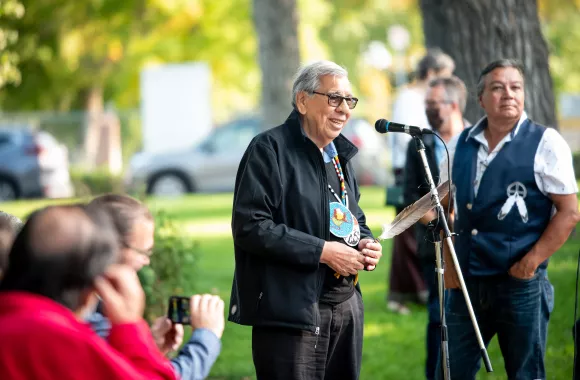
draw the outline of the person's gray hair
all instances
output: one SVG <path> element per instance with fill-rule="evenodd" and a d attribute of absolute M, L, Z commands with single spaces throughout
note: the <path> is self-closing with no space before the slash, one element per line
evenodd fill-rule
<path fill-rule="evenodd" d="M 462 114 L 464 111 L 466 106 L 467 92 L 465 84 L 462 80 L 455 76 L 450 77 L 439 77 L 434 79 L 429 82 L 429 87 L 432 88 L 440 86 L 444 87 L 446 101 L 450 102 L 457 103 Z"/>
<path fill-rule="evenodd" d="M 292 104 L 293 108 L 296 108 L 296 98 L 299 92 L 303 91 L 307 93 L 311 96 L 320 86 L 320 78 L 323 76 L 328 75 L 340 77 L 348 77 L 348 73 L 345 68 L 331 61 L 321 60 L 304 65 L 300 68 L 296 74 L 294 79 L 292 93 Z"/>
<path fill-rule="evenodd" d="M 452 73 L 455 69 L 455 62 L 449 55 L 444 53 L 441 49 L 436 47 L 428 49 L 426 54 L 419 62 L 417 65 L 417 75 L 420 80 L 423 80 L 427 78 L 430 70 L 433 70 L 437 74 L 446 69 L 450 70 Z"/>
<path fill-rule="evenodd" d="M 484 91 L 487 75 L 496 69 L 501 68 L 515 68 L 521 75 L 525 81 L 525 72 L 523 64 L 519 60 L 515 59 L 499 59 L 488 64 L 482 71 L 479 76 L 477 86 L 477 93 L 478 97 L 482 95 Z"/>
<path fill-rule="evenodd" d="M 3 228 L 7 228 L 11 229 L 14 234 L 17 234 L 21 229 L 23 225 L 23 222 L 17 217 L 13 215 L 3 211 L 0 211 L 0 226 Z"/>

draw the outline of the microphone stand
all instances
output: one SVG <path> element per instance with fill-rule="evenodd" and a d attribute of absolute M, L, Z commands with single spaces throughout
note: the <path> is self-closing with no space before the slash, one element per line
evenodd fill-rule
<path fill-rule="evenodd" d="M 445 380 L 450 380 L 449 356 L 448 345 L 448 337 L 445 314 L 444 291 L 444 272 L 443 245 L 441 244 L 440 231 L 444 231 L 444 240 L 448 247 L 457 272 L 461 288 L 473 326 L 480 349 L 480 353 L 482 357 L 487 372 L 493 372 L 492 366 L 484 343 L 481 335 L 462 273 L 451 238 L 452 234 L 448 226 L 443 207 L 442 206 L 439 197 L 428 163 L 425 153 L 425 148 L 421 134 L 414 134 L 413 136 L 416 146 L 417 151 L 421 157 L 427 179 L 429 183 L 431 196 L 436 206 L 435 207 L 437 214 L 438 222 L 434 229 L 437 272 L 440 312 L 441 318 L 441 341 L 442 367 Z M 451 192 L 449 196 L 451 199 Z"/>

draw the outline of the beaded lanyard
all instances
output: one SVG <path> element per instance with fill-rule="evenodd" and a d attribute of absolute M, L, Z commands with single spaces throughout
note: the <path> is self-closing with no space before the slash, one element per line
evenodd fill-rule
<path fill-rule="evenodd" d="M 348 201 L 345 183 L 343 172 L 337 154 L 332 159 L 333 164 L 336 172 L 339 179 L 341 191 L 341 199 L 338 196 L 328 183 L 328 187 L 336 199 L 340 201 L 348 208 Z M 333 276 L 338 279 L 340 278 L 340 274 L 336 271 Z M 358 273 L 357 273 L 354 280 L 354 285 L 356 285 L 358 281 Z"/>
<path fill-rule="evenodd" d="M 341 201 L 348 209 L 348 201 L 345 183 L 343 172 L 337 155 L 332 158 L 333 164 L 336 172 L 339 179 L 341 192 L 341 199 L 338 196 L 328 183 L 328 187 L 337 200 Z"/>

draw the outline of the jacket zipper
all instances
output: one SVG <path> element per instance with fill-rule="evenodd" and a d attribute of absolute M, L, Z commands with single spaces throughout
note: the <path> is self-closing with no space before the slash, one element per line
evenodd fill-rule
<path fill-rule="evenodd" d="M 259 307 L 263 294 L 263 292 L 260 292 L 256 303 L 256 310 L 257 312 Z"/>
<path fill-rule="evenodd" d="M 319 336 L 320 330 L 321 329 L 317 326 L 315 330 L 316 339 L 314 348 L 316 349 L 317 347 Z"/>
<path fill-rule="evenodd" d="M 329 231 L 328 220 L 327 216 L 329 212 L 328 208 L 327 189 L 327 180 L 325 166 L 324 161 L 321 154 L 319 156 L 319 168 L 321 175 L 322 181 L 321 186 L 321 190 L 322 214 L 323 215 L 322 222 L 322 230 L 324 234 L 326 242 L 328 241 L 330 232 Z M 314 349 L 318 348 L 317 347 L 320 331 L 319 321 L 320 317 L 320 310 L 317 303 L 317 309 L 315 315 L 315 333 L 316 337 Z M 319 277 L 323 278 L 319 281 L 317 278 L 317 297 L 319 297 L 320 293 L 324 280 L 325 271 L 321 271 Z"/>

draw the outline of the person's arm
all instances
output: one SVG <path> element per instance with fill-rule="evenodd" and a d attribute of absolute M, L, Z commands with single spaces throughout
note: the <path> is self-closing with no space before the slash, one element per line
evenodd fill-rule
<path fill-rule="evenodd" d="M 576 194 L 556 195 L 551 194 L 551 198 L 557 210 L 547 227 L 544 231 L 540 238 L 530 251 L 518 262 L 514 264 L 510 270 L 510 274 L 516 277 L 523 278 L 529 278 L 533 276 L 538 266 L 543 262 L 554 254 L 567 240 L 572 230 L 580 221 L 580 214 L 578 211 L 578 202 Z"/>
<path fill-rule="evenodd" d="M 425 176 L 423 166 L 419 167 L 418 162 L 419 157 L 417 153 L 414 140 L 411 140 L 407 146 L 406 155 L 406 168 L 404 172 L 403 191 L 405 204 L 409 205 L 420 199 L 422 195 L 420 191 L 420 188 L 424 181 Z"/>
<path fill-rule="evenodd" d="M 221 341 L 213 332 L 208 329 L 202 328 L 198 328 L 193 333 L 190 339 L 181 349 L 178 354 L 171 362 L 175 370 L 180 376 L 181 380 L 201 380 L 206 378 L 209 374 L 212 367 L 220 353 L 221 349 Z"/>
<path fill-rule="evenodd" d="M 109 366 L 109 372 L 120 375 L 124 372 L 133 372 L 134 374 L 130 376 L 127 374 L 123 375 L 125 379 L 132 378 L 157 379 L 176 379 L 176 375 L 174 369 L 169 361 L 159 351 L 150 333 L 149 327 L 144 320 L 137 323 L 114 324 L 111 329 L 108 339 L 108 343 L 112 348 L 107 356 L 105 361 L 102 366 Z M 116 357 L 117 352 L 131 364 L 132 369 L 120 364 Z"/>
<path fill-rule="evenodd" d="M 569 146 L 562 136 L 555 130 L 548 128 L 544 133 L 537 150 L 534 162 L 534 171 L 539 189 L 551 199 L 555 207 L 556 211 L 540 238 L 532 248 L 520 261 L 515 263 L 510 270 L 511 275 L 521 278 L 528 278 L 533 276 L 537 267 L 544 261 L 553 255 L 566 241 L 572 230 L 580 220 L 577 196 L 578 189 L 574 172 L 572 155 Z"/>
<path fill-rule="evenodd" d="M 161 353 L 156 345 L 148 326 L 142 317 L 145 305 L 145 295 L 135 271 L 127 265 L 113 264 L 107 268 L 106 273 L 96 278 L 94 282 L 94 286 L 103 303 L 105 314 L 112 326 L 107 340 L 102 339 L 89 330 L 93 351 L 85 358 L 87 363 L 75 363 L 79 366 L 87 365 L 89 373 L 91 367 L 87 362 L 95 362 L 100 360 L 97 367 L 99 376 L 93 378 L 114 379 L 175 379 L 176 375 L 169 361 Z M 71 355 L 76 360 L 76 354 Z M 76 377 L 71 374 L 71 379 Z"/>
<path fill-rule="evenodd" d="M 277 156 L 273 149 L 265 142 L 254 140 L 248 148 L 241 161 L 236 180 L 236 189 L 234 197 L 232 224 L 232 231 L 235 245 L 244 248 L 248 253 L 261 256 L 265 259 L 295 265 L 318 268 L 324 244 L 324 240 L 281 224 L 275 223 L 273 219 L 276 212 L 281 203 L 284 192 L 293 190 L 284 188 L 279 170 Z"/>

